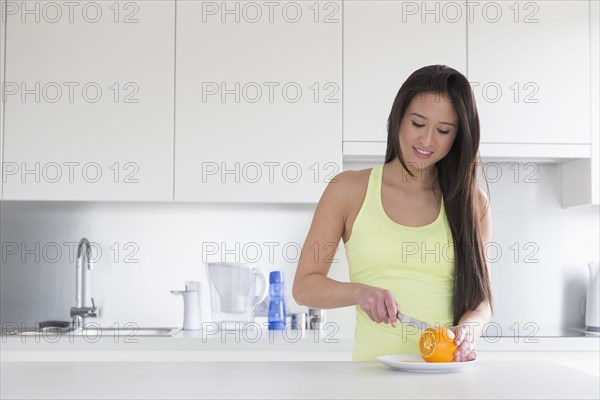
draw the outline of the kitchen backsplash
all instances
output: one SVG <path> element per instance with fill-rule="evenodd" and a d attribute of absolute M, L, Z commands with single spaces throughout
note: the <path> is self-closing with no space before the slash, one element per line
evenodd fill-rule
<path fill-rule="evenodd" d="M 50 319 L 69 320 L 69 308 L 75 304 L 75 249 L 80 238 L 86 237 L 94 244 L 93 259 L 97 262 L 90 274 L 92 295 L 101 310 L 99 324 L 108 326 L 133 322 L 141 326 L 181 326 L 183 313 L 182 298 L 171 295 L 170 290 L 184 288 L 185 280 L 201 281 L 203 320 L 210 321 L 210 301 L 204 262 L 215 261 L 255 263 L 265 271 L 284 270 L 286 278 L 286 291 L 291 312 L 304 310 L 291 299 L 291 287 L 300 251 L 311 223 L 315 205 L 291 204 L 279 205 L 160 203 L 11 202 L 3 201 L 0 206 L 2 255 L 0 275 L 0 318 L 2 322 L 32 325 L 37 321 Z M 586 206 L 563 209 L 560 204 L 561 186 L 560 166 L 555 164 L 511 163 L 488 163 L 484 166 L 488 176 L 493 220 L 493 243 L 486 249 L 491 267 L 496 311 L 493 320 L 504 335 L 531 334 L 533 328 L 568 327 L 584 327 L 582 301 L 587 289 L 588 273 L 587 262 L 599 258 L 599 206 Z M 339 324 L 341 332 L 351 334 L 354 328 L 354 308 L 328 310 L 327 320 Z M 330 273 L 334 279 L 348 280 L 348 267 L 341 244 Z M 374 164 L 345 164 L 345 169 L 367 168 Z"/>

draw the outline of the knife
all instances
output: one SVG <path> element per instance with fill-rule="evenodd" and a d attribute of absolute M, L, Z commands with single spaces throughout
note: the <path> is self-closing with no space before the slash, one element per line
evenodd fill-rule
<path fill-rule="evenodd" d="M 429 328 L 436 330 L 436 328 L 432 325 L 423 321 L 416 319 L 405 314 L 400 314 L 402 313 L 398 312 L 397 315 L 398 320 L 403 324 L 408 325 L 412 325 L 422 330 L 425 330 Z"/>

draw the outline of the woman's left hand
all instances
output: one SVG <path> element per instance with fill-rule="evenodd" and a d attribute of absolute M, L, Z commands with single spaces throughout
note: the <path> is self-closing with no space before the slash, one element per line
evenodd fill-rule
<path fill-rule="evenodd" d="M 468 327 L 464 325 L 458 325 L 449 328 L 455 335 L 454 343 L 458 346 L 454 354 L 454 361 L 456 362 L 471 361 L 476 359 L 476 355 L 475 344 L 473 339 L 470 334 Z"/>

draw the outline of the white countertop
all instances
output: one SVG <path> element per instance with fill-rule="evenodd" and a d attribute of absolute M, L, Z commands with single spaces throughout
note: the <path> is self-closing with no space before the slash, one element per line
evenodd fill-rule
<path fill-rule="evenodd" d="M 17 351 L 127 351 L 131 352 L 142 351 L 250 351 L 351 352 L 353 345 L 353 333 L 332 329 L 317 331 L 308 330 L 301 334 L 296 330 L 280 331 L 265 330 L 259 331 L 223 331 L 207 333 L 200 331 L 181 331 L 172 337 L 124 336 L 116 336 L 109 333 L 102 336 L 83 336 L 68 334 L 45 333 L 41 336 L 33 336 L 3 335 L 0 340 L 0 348 L 3 353 Z M 477 350 L 489 351 L 600 351 L 600 336 L 593 335 L 558 337 L 554 336 L 510 337 L 480 337 L 477 342 Z M 3 361 L 13 361 L 2 356 Z"/>
<path fill-rule="evenodd" d="M 545 398 L 599 399 L 600 391 L 598 377 L 548 361 L 488 361 L 482 360 L 468 368 L 452 372 L 435 374 L 399 371 L 375 362 L 2 362 L 0 394 L 3 399 L 15 398 L 59 398 L 63 399 L 106 398 L 150 399 L 155 398 L 277 398 L 388 398 L 509 399 Z"/>

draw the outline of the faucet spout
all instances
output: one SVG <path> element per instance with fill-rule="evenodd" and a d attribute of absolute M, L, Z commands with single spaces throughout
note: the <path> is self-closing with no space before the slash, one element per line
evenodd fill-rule
<path fill-rule="evenodd" d="M 91 257 L 91 246 L 89 240 L 86 238 L 82 238 L 78 245 L 76 263 L 76 303 L 77 307 L 83 307 L 87 305 L 87 294 L 89 291 L 89 280 L 87 271 L 93 269 L 93 263 Z"/>
<path fill-rule="evenodd" d="M 88 271 L 93 269 L 93 264 L 91 256 L 91 245 L 87 238 L 82 238 L 78 244 L 76 264 L 76 306 L 71 308 L 71 316 L 73 319 L 73 329 L 83 328 L 85 322 L 84 318 L 89 317 L 96 317 L 98 312 L 92 297 L 91 299 L 92 305 L 90 306 L 88 301 L 89 287 L 89 276 Z"/>

